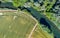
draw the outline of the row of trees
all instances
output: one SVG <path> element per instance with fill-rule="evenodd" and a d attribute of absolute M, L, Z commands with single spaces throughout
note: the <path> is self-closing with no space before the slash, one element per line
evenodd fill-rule
<path fill-rule="evenodd" d="M 27 2 L 29 2 L 31 4 L 29 5 L 36 9 L 40 9 L 43 8 L 41 9 L 45 8 L 46 10 L 44 11 L 49 11 L 52 7 L 56 1 L 57 0 L 51 0 L 53 1 L 47 0 L 43 1 L 45 0 L 3 0 L 1 1 L 7 2 L 11 1 L 14 6 L 17 7 L 22 6 Z M 34 5 L 35 5 L 35 6 L 34 7 Z"/>

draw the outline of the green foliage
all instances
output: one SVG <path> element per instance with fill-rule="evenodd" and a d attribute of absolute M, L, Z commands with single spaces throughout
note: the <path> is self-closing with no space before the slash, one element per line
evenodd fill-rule
<path fill-rule="evenodd" d="M 26 1 L 27 3 L 27 0 L 11 0 L 14 2 L 12 2 L 15 7 L 22 6 L 23 6 Z"/>
<path fill-rule="evenodd" d="M 57 0 L 52 0 L 52 2 L 51 2 L 47 0 L 48 1 L 45 0 L 44 4 L 46 5 L 46 11 L 49 11 L 55 3 L 56 1 Z"/>

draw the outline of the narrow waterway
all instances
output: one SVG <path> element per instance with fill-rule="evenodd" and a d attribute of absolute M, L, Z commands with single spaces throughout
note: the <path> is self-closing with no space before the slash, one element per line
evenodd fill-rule
<path fill-rule="evenodd" d="M 30 12 L 31 15 L 36 18 L 39 22 L 40 23 L 46 25 L 44 26 L 48 26 L 49 29 L 54 33 L 55 37 L 56 38 L 60 38 L 60 31 L 55 24 L 42 14 L 34 9 L 32 8 L 27 8 Z"/>

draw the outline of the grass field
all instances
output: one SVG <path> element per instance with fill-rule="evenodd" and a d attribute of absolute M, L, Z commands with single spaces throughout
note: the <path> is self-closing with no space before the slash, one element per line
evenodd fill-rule
<path fill-rule="evenodd" d="M 22 13 L 20 14 L 19 12 L 18 14 L 12 13 L 3 13 L 3 15 L 0 15 L 0 38 L 27 38 L 29 35 L 32 29 L 36 23 L 36 21 L 30 17 L 28 15 L 30 14 L 27 15 Z"/>
<path fill-rule="evenodd" d="M 31 38 L 54 38 L 52 33 L 50 34 L 46 32 L 48 31 L 44 31 L 42 27 L 40 27 L 40 24 L 38 24 L 33 34 L 32 34 Z"/>

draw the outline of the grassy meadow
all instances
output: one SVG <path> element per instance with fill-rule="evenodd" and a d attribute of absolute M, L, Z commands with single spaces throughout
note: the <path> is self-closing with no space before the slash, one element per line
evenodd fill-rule
<path fill-rule="evenodd" d="M 0 15 L 0 38 L 27 38 L 29 35 L 32 29 L 36 23 L 36 21 L 29 16 L 28 17 L 29 13 L 28 15 L 21 13 L 15 14 L 17 13 L 2 13 L 4 14 Z"/>

